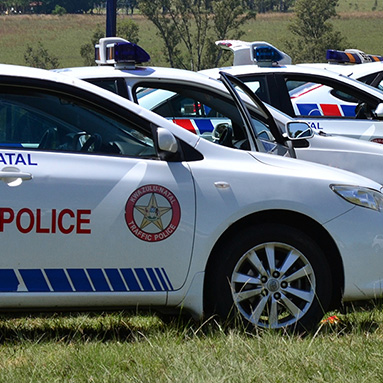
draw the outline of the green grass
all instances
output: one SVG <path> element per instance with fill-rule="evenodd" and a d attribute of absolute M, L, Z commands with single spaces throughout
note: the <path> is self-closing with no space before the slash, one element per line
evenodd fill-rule
<path fill-rule="evenodd" d="M 0 315 L 0 382 L 155 382 L 231 382 L 293 383 L 308 382 L 380 382 L 383 375 L 383 365 L 381 361 L 383 354 L 383 305 L 376 304 L 371 307 L 364 306 L 345 314 L 336 313 L 340 320 L 337 324 L 321 324 L 316 333 L 304 336 L 265 331 L 247 332 L 240 328 L 225 330 L 212 319 L 203 325 L 181 318 L 175 318 L 168 324 L 154 314 L 125 312 L 102 314 L 88 313 L 68 314 Z"/>
<path fill-rule="evenodd" d="M 28 45 L 36 48 L 39 40 L 51 55 L 58 58 L 61 67 L 79 66 L 83 65 L 83 60 L 80 55 L 81 46 L 90 42 L 91 37 L 99 25 L 104 30 L 106 21 L 105 15 L 65 15 L 61 16 L 45 15 L 19 15 L 9 16 L 1 15 L 0 20 L 0 63 L 25 65 L 24 55 Z M 376 10 L 372 11 L 375 0 L 351 1 L 341 0 L 338 9 L 340 18 L 333 21 L 336 30 L 340 31 L 347 40 L 351 48 L 357 48 L 373 54 L 383 54 L 381 43 L 383 12 L 383 0 L 377 0 Z M 247 23 L 243 29 L 245 33 L 243 39 L 248 41 L 261 40 L 268 41 L 281 49 L 285 49 L 285 43 L 289 36 L 288 25 L 293 15 L 289 14 L 258 14 L 256 20 Z M 157 37 L 155 26 L 140 15 L 136 14 L 132 17 L 139 27 L 140 44 L 151 54 L 151 65 L 164 66 L 168 65 L 164 54 L 162 41 Z M 118 16 L 117 21 L 127 18 L 132 16 Z"/>

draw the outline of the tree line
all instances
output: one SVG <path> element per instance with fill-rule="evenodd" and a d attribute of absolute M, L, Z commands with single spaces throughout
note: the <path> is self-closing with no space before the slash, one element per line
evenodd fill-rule
<path fill-rule="evenodd" d="M 244 7 L 242 0 L 137 0 L 142 14 L 156 26 L 156 33 L 161 39 L 163 46 L 163 50 L 170 67 L 187 69 L 197 71 L 202 69 L 222 66 L 229 63 L 232 58 L 229 52 L 224 52 L 215 45 L 215 40 L 240 39 L 244 34 L 243 27 L 248 20 L 255 19 L 257 12 Z M 337 17 L 336 9 L 339 0 L 295 0 L 294 15 L 288 28 L 291 33 L 281 48 L 293 58 L 294 63 L 305 62 L 324 62 L 326 49 L 336 49 L 343 50 L 349 44 L 339 32 L 335 30 L 331 20 Z M 37 48 L 28 47 L 25 57 L 27 65 L 48 68 L 59 66 L 58 59 L 50 56 L 41 43 Z M 131 18 L 117 22 L 117 35 L 138 44 L 139 28 Z M 94 65 L 94 46 L 100 38 L 105 37 L 105 31 L 99 29 L 94 32 L 92 41 L 82 46 L 80 54 L 84 59 L 84 65 Z M 77 5 L 86 0 L 75 0 Z"/>
<path fill-rule="evenodd" d="M 0 14 L 27 14 L 34 13 L 38 14 L 73 13 L 93 13 L 105 9 L 106 1 L 99 2 L 92 0 L 2 0 L 0 3 Z M 258 13 L 263 13 L 275 11 L 278 12 L 288 12 L 294 4 L 295 0 L 241 0 L 241 5 L 245 11 L 254 11 Z M 128 14 L 139 8 L 139 0 L 117 0 L 117 5 L 118 9 L 123 10 Z M 191 2 L 195 5 L 199 2 L 206 4 L 206 8 L 213 10 L 213 3 L 220 1 L 212 0 L 204 0 L 203 2 L 195 0 Z M 173 0 L 163 1 L 161 3 L 167 3 L 172 6 Z M 166 5 L 161 9 L 166 13 Z"/>

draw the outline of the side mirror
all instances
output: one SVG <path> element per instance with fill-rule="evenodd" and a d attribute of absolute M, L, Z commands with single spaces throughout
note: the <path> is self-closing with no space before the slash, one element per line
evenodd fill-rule
<path fill-rule="evenodd" d="M 176 153 L 178 150 L 178 146 L 177 141 L 173 134 L 171 132 L 164 128 L 159 127 L 157 130 L 158 146 L 160 150 L 165 152 L 172 153 Z"/>
<path fill-rule="evenodd" d="M 376 108 L 374 114 L 375 112 L 376 117 L 379 118 L 383 118 L 383 103 L 379 103 Z"/>
<path fill-rule="evenodd" d="M 308 139 L 312 137 L 313 137 L 314 133 L 313 131 L 306 122 L 295 121 L 291 121 L 286 124 L 286 129 L 287 135 L 290 140 L 297 140 Z"/>

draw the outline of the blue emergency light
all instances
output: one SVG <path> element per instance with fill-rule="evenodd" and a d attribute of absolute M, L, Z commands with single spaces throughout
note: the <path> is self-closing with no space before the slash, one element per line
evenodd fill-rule
<path fill-rule="evenodd" d="M 329 49 L 326 54 L 326 59 L 331 63 L 337 63 L 358 64 L 379 61 L 383 61 L 383 56 L 374 55 L 366 54 L 361 51 L 352 49 L 344 51 L 341 51 Z"/>
<path fill-rule="evenodd" d="M 269 46 L 256 46 L 255 48 L 254 46 L 254 51 L 253 56 L 256 62 L 260 65 L 264 64 L 275 63 L 280 61 L 284 58 L 283 57 L 277 49 L 273 47 Z"/>
<path fill-rule="evenodd" d="M 130 43 L 118 43 L 114 44 L 114 47 L 107 47 L 107 57 L 108 57 L 113 56 L 113 52 L 115 57 L 113 57 L 116 62 L 133 62 L 139 64 L 150 61 L 150 57 L 148 53 L 138 45 L 128 42 Z M 108 54 L 108 49 L 112 50 L 111 51 L 110 56 Z"/>
<path fill-rule="evenodd" d="M 109 64 L 127 64 L 131 65 L 144 63 L 150 61 L 150 57 L 148 53 L 143 49 L 139 46 L 126 40 L 119 38 L 104 38 L 100 39 L 100 43 L 95 46 L 95 59 L 97 63 L 102 65 Z"/>

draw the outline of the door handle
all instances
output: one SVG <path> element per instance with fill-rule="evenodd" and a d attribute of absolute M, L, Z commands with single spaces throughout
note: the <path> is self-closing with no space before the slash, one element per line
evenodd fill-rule
<path fill-rule="evenodd" d="M 0 172 L 0 179 L 2 180 L 10 186 L 16 186 L 20 185 L 23 181 L 31 180 L 32 178 L 32 173 L 22 172 L 18 168 L 14 167 L 4 167 Z"/>

